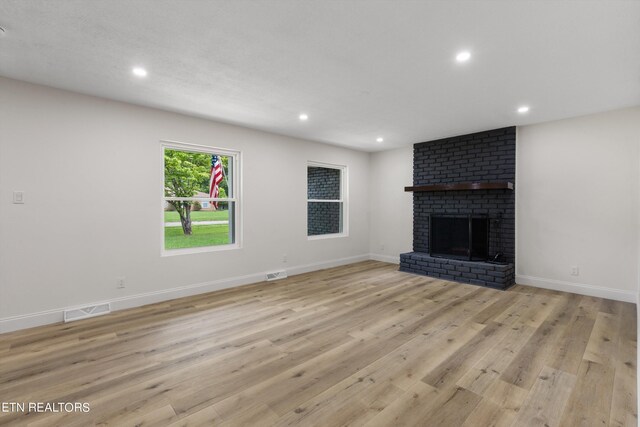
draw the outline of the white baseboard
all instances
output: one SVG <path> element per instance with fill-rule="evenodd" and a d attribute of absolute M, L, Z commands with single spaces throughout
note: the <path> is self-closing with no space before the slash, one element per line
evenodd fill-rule
<path fill-rule="evenodd" d="M 536 277 L 521 275 L 516 275 L 516 283 L 518 284 L 578 294 L 603 298 L 626 302 L 636 303 L 636 291 L 629 291 L 619 290 L 592 285 L 576 283 Z"/>
<path fill-rule="evenodd" d="M 341 258 L 317 263 L 313 263 L 289 268 L 286 269 L 289 275 L 296 275 L 319 270 L 329 268 L 350 264 L 358 262 L 370 260 L 369 254 L 363 254 L 363 255 Z"/>
<path fill-rule="evenodd" d="M 164 290 L 133 295 L 96 302 L 88 302 L 82 306 L 106 303 L 110 303 L 112 311 L 116 311 L 214 291 L 265 281 L 266 271 L 258 273 L 183 286 Z M 521 275 L 516 275 L 516 283 L 525 285 L 627 302 L 637 303 L 638 296 L 635 291 L 625 291 L 596 286 Z M 73 306 L 14 316 L 0 319 L 0 333 L 4 333 L 63 321 L 63 311 L 78 307 Z M 287 269 L 288 275 L 294 275 L 370 260 L 399 264 L 399 256 L 391 256 L 372 253 L 291 267 Z"/>
<path fill-rule="evenodd" d="M 179 298 L 265 281 L 266 271 L 253 274 L 200 283 L 151 292 L 127 296 L 96 302 L 88 302 L 80 306 L 110 303 L 112 311 L 116 311 Z M 63 311 L 76 308 L 78 306 L 73 306 L 14 316 L 0 319 L 0 333 L 4 333 L 54 323 L 63 322 Z M 369 253 L 357 256 L 348 257 L 287 268 L 288 275 L 294 275 L 345 265 L 370 259 Z"/>
<path fill-rule="evenodd" d="M 391 263 L 395 264 L 399 264 L 400 263 L 400 259 L 399 255 L 395 256 L 386 255 L 371 253 L 369 255 L 369 259 L 378 261 Z"/>

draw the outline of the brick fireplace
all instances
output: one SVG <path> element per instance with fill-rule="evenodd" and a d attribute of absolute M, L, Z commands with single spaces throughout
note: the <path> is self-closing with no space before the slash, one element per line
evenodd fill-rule
<path fill-rule="evenodd" d="M 445 279 L 502 289 L 514 284 L 515 242 L 515 153 L 516 131 L 515 126 L 420 143 L 414 145 L 413 186 L 404 190 L 413 192 L 413 252 L 401 254 L 400 270 Z"/>

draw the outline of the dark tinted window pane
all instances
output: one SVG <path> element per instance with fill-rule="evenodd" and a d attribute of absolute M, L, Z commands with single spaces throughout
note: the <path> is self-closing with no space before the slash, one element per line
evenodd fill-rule
<path fill-rule="evenodd" d="M 342 233 L 342 203 L 336 202 L 308 202 L 308 235 L 310 236 L 328 234 Z"/>
<path fill-rule="evenodd" d="M 337 169 L 310 166 L 308 169 L 308 199 L 337 200 L 341 198 L 340 193 L 341 185 L 340 181 L 341 177 L 341 170 Z"/>

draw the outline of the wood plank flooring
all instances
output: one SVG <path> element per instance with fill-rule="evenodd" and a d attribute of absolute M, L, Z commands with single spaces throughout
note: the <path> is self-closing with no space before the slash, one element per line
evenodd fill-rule
<path fill-rule="evenodd" d="M 89 402 L 89 413 L 0 412 L 0 425 L 229 426 L 574 426 L 637 426 L 636 389 L 636 309 L 632 304 L 520 286 L 505 292 L 397 272 L 397 266 L 371 261 L 292 277 L 286 280 L 253 285 L 156 304 L 70 324 L 60 324 L 0 335 L 0 402 Z"/>

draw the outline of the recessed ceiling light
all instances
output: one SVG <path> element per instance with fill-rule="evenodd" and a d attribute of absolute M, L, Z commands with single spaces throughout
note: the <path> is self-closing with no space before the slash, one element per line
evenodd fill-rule
<path fill-rule="evenodd" d="M 376 142 L 381 143 L 385 140 L 381 137 L 378 137 L 376 140 Z"/>
<path fill-rule="evenodd" d="M 468 51 L 462 51 L 457 54 L 456 57 L 457 62 L 465 62 L 469 60 L 471 56 L 470 52 Z"/>
<path fill-rule="evenodd" d="M 304 113 L 303 113 L 299 115 L 299 120 L 304 121 L 308 120 L 308 115 Z"/>
<path fill-rule="evenodd" d="M 132 70 L 132 72 L 135 76 L 140 77 L 146 77 L 148 73 L 147 73 L 146 69 L 145 69 L 141 67 L 134 67 Z"/>
<path fill-rule="evenodd" d="M 518 113 L 523 114 L 528 112 L 529 111 L 529 107 L 527 106 L 521 106 L 517 109 Z"/>

